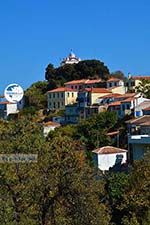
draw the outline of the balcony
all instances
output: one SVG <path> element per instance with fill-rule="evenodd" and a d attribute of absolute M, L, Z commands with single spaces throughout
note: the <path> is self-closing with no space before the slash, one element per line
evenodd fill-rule
<path fill-rule="evenodd" d="M 128 138 L 128 143 L 131 144 L 150 144 L 150 135 L 144 134 L 146 135 L 129 135 Z"/>

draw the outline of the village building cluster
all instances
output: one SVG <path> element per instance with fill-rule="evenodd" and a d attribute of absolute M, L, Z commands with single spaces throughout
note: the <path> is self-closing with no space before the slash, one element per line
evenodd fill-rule
<path fill-rule="evenodd" d="M 120 160 L 123 157 L 124 164 L 127 159 L 131 161 L 141 159 L 145 153 L 146 149 L 150 146 L 150 99 L 144 98 L 142 94 L 136 92 L 136 88 L 140 83 L 142 79 L 150 80 L 150 76 L 133 76 L 129 75 L 126 81 L 118 78 L 111 77 L 105 81 L 101 79 L 89 79 L 73 80 L 65 83 L 63 87 L 56 88 L 47 92 L 47 107 L 48 111 L 57 111 L 64 110 L 64 116 L 56 116 L 52 118 L 52 121 L 49 121 L 43 125 L 44 129 L 44 137 L 52 130 L 62 125 L 71 124 L 77 124 L 82 120 L 104 111 L 116 112 L 118 119 L 122 119 L 132 114 L 133 119 L 126 121 L 128 137 L 128 149 L 126 150 L 111 146 L 107 146 L 94 150 L 93 153 L 95 156 L 98 168 L 102 170 L 107 170 L 116 163 L 116 160 Z M 18 103 L 11 103 L 5 100 L 3 96 L 0 99 L 0 118 L 6 119 L 11 114 L 18 113 L 19 110 L 23 108 L 23 100 Z M 68 57 L 61 62 L 62 67 L 65 64 L 71 64 L 80 62 L 80 58 L 76 57 L 74 53 L 70 53 Z M 118 138 L 119 131 L 109 134 Z"/>

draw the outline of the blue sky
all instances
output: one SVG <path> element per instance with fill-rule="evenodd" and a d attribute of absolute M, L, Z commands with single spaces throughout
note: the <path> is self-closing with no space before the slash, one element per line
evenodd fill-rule
<path fill-rule="evenodd" d="M 13 0 L 1 0 L 0 3 L 0 89 L 0 94 L 7 84 L 14 82 L 19 83 L 24 89 L 34 82 L 40 80 L 44 80 L 44 74 L 47 64 L 51 63 L 58 67 L 61 58 L 66 57 L 71 48 L 82 59 L 98 59 L 102 61 L 109 67 L 110 71 L 121 70 L 126 74 L 130 72 L 133 74 L 150 74 L 150 12 L 150 0 L 128 0 L 124 1 L 118 0 L 78 0 L 74 1 L 64 0 Z"/>

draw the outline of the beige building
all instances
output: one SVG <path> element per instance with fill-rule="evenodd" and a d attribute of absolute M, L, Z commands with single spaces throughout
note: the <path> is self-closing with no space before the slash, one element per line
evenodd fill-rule
<path fill-rule="evenodd" d="M 99 79 L 92 79 L 94 80 L 86 79 L 82 79 L 80 80 L 76 80 L 70 81 L 66 83 L 65 82 L 65 87 L 70 88 L 75 90 L 79 90 L 77 91 L 87 88 L 92 88 L 97 87 L 97 85 L 103 80 Z"/>
<path fill-rule="evenodd" d="M 110 90 L 103 88 L 88 88 L 84 90 L 87 91 L 89 93 L 90 105 L 92 105 L 97 103 L 97 99 L 109 94 L 112 93 Z"/>
<path fill-rule="evenodd" d="M 129 77 L 127 82 L 126 83 L 126 87 L 128 91 L 135 91 L 135 89 L 138 85 L 139 87 L 140 82 L 144 79 L 145 80 L 150 80 L 150 76 L 131 76 L 133 77 Z"/>
<path fill-rule="evenodd" d="M 47 92 L 48 108 L 49 109 L 53 110 L 54 109 L 65 109 L 65 107 L 66 105 L 75 103 L 77 98 L 77 93 L 79 93 L 75 90 L 73 90 L 69 88 L 63 87 L 59 87 L 61 88 L 57 88 Z"/>
<path fill-rule="evenodd" d="M 121 94 L 122 95 L 126 93 L 126 89 L 125 86 L 118 86 L 114 87 L 108 89 L 110 90 L 113 92 L 111 93 L 117 94 Z"/>

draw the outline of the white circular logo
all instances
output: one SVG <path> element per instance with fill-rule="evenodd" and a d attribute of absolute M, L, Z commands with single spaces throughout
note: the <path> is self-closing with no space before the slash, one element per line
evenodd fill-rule
<path fill-rule="evenodd" d="M 12 103 L 15 103 L 21 101 L 22 97 L 23 99 L 24 92 L 21 86 L 17 84 L 10 84 L 5 88 L 4 95 L 7 100 L 8 101 Z"/>

